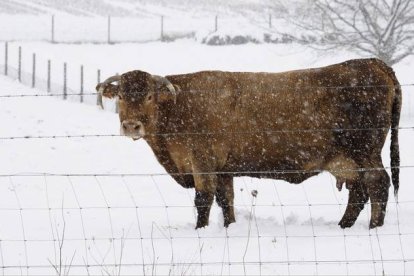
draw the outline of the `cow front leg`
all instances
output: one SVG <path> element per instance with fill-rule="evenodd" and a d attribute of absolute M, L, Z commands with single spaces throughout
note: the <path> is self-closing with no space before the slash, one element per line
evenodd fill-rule
<path fill-rule="evenodd" d="M 218 175 L 218 184 L 216 192 L 216 202 L 222 209 L 224 221 L 224 227 L 228 227 L 231 223 L 235 222 L 234 207 L 234 200 L 233 177 L 230 175 Z"/>
<path fill-rule="evenodd" d="M 193 173 L 195 188 L 195 205 L 197 209 L 197 220 L 196 229 L 204 227 L 209 224 L 209 216 L 211 207 L 214 200 L 214 196 L 216 192 L 218 181 L 216 173 L 197 162 L 193 162 Z"/>
<path fill-rule="evenodd" d="M 197 191 L 197 189 L 196 188 L 195 201 L 195 205 L 197 209 L 197 218 L 196 229 L 201 228 L 208 226 L 209 222 L 209 217 L 211 206 L 213 202 L 214 197 L 214 193 L 212 193 L 204 191 Z"/>

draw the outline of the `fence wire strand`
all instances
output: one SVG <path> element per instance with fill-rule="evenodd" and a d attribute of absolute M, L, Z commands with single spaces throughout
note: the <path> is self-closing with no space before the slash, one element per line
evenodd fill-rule
<path fill-rule="evenodd" d="M 162 202 L 154 206 L 146 206 L 135 200 L 131 188 L 126 189 L 130 198 L 130 205 L 110 204 L 103 183 L 103 179 L 96 175 L 88 177 L 95 179 L 99 190 L 103 197 L 104 205 L 95 207 L 81 204 L 71 176 L 65 176 L 73 193 L 76 206 L 69 206 L 55 207 L 50 203 L 49 194 L 49 189 L 54 183 L 47 174 L 35 175 L 45 182 L 46 207 L 26 207 L 18 197 L 18 208 L 0 208 L 0 212 L 6 210 L 12 210 L 20 215 L 22 221 L 26 211 L 43 211 L 48 214 L 50 220 L 52 212 L 67 211 L 78 211 L 81 218 L 81 231 L 79 237 L 65 236 L 65 245 L 82 243 L 85 248 L 85 258 L 89 258 L 89 249 L 85 246 L 96 245 L 107 242 L 109 245 L 106 251 L 99 253 L 100 257 L 91 256 L 93 262 L 84 259 L 85 263 L 73 262 L 72 268 L 84 269 L 89 274 L 93 268 L 102 268 L 106 273 L 119 272 L 122 267 L 135 267 L 145 275 L 147 269 L 152 267 L 154 273 L 160 272 L 162 267 L 167 267 L 172 275 L 184 267 L 188 271 L 188 266 L 221 267 L 222 274 L 230 274 L 240 270 L 235 269 L 236 266 L 242 266 L 246 275 L 253 273 L 266 274 L 266 266 L 282 265 L 287 267 L 288 274 L 292 274 L 291 267 L 305 265 L 314 266 L 316 274 L 321 273 L 321 265 L 344 265 L 349 275 L 348 266 L 360 264 L 373 266 L 374 273 L 378 273 L 376 266 L 381 265 L 383 272 L 388 273 L 385 264 L 397 263 L 404 266 L 404 274 L 406 264 L 414 261 L 405 255 L 402 245 L 402 237 L 410 240 L 414 238 L 414 232 L 402 232 L 398 225 L 397 232 L 376 232 L 374 237 L 372 231 L 360 233 L 342 231 L 338 234 L 328 233 L 317 233 L 314 224 L 314 215 L 312 209 L 318 206 L 343 206 L 347 203 L 340 203 L 337 198 L 335 203 L 319 203 L 311 201 L 305 187 L 302 187 L 305 198 L 305 202 L 301 204 L 291 204 L 282 202 L 276 187 L 273 182 L 275 200 L 281 204 L 261 204 L 256 201 L 256 197 L 249 197 L 249 201 L 237 206 L 250 209 L 248 233 L 230 234 L 226 228 L 222 235 L 201 235 L 198 230 L 192 235 L 186 235 L 172 234 L 171 229 L 172 223 L 167 212 L 167 233 L 155 221 L 150 235 L 142 233 L 140 228 L 132 234 L 117 236 L 114 230 L 112 211 L 117 209 L 134 211 L 136 216 L 137 226 L 141 224 L 137 211 L 143 208 L 168 210 L 175 207 L 195 209 L 193 205 L 175 206 L 167 202 L 158 182 L 155 178 L 150 181 L 158 191 Z M 324 258 L 318 255 L 319 238 L 336 240 L 340 239 L 347 240 L 351 238 L 367 238 L 371 244 L 371 259 L 349 259 L 347 250 L 344 260 L 339 258 L 335 260 Z M 52 232 L 52 236 L 42 238 L 28 237 L 24 233 L 22 239 L 2 237 L 0 241 L 0 247 L 10 244 L 23 244 L 25 248 L 26 260 L 24 265 L 14 265 L 3 260 L 1 268 L 6 274 L 13 269 L 21 269 L 29 274 L 37 269 L 53 269 L 53 265 L 42 265 L 30 262 L 28 248 L 44 243 L 56 245 L 61 241 Z M 257 220 L 257 211 L 261 206 L 281 209 L 283 220 L 282 234 L 261 234 Z M 311 234 L 288 233 L 286 228 L 287 222 L 284 212 L 290 206 L 301 206 L 309 210 Z M 96 236 L 92 233 L 87 233 L 84 225 L 83 210 L 100 210 L 107 213 L 110 227 L 109 235 Z M 283 260 L 276 260 L 262 259 L 261 244 L 278 239 L 285 240 L 286 256 Z M 378 251 L 372 242 L 376 235 L 378 247 L 383 243 L 381 237 L 386 238 L 398 239 L 401 252 L 401 259 L 392 259 L 384 257 L 381 252 L 377 257 Z M 312 240 L 314 253 L 311 259 L 298 260 L 290 256 L 289 244 L 296 241 Z M 171 241 L 187 243 L 198 239 L 197 243 L 200 257 L 194 257 L 190 263 L 174 257 L 177 244 Z M 222 243 L 224 252 L 221 261 L 202 260 L 202 243 L 212 241 L 217 244 Z M 122 250 L 124 243 L 139 242 L 141 249 L 141 258 L 135 263 L 131 259 L 122 261 Z M 155 258 L 161 254 L 166 254 L 156 246 L 156 241 L 167 241 L 170 245 L 171 259 L 167 262 Z M 240 259 L 232 257 L 231 243 L 240 244 L 245 244 L 244 257 Z M 154 260 L 148 262 L 144 258 L 144 242 L 152 243 Z M 14 182 L 14 176 L 9 176 L 9 181 L 14 189 L 13 193 L 17 193 L 17 186 Z M 249 244 L 254 236 L 259 246 L 252 250 Z M 399 201 L 399 206 L 414 204 L 414 201 Z M 252 260 L 246 256 L 247 251 L 250 253 L 255 252 L 256 260 Z M 248 192 L 249 187 L 253 187 L 253 183 L 247 184 L 243 178 L 244 188 Z M 121 175 L 120 180 L 127 187 L 126 176 Z M 112 253 L 114 257 L 110 260 L 106 257 Z M 22 230 L 26 232 L 26 226 L 22 223 Z M 120 250 L 115 247 L 116 243 L 121 245 Z M 255 225 L 256 234 L 252 234 Z M 153 232 L 158 231 L 161 235 L 157 235 Z M 222 270 L 227 268 L 226 273 Z M 391 204 L 396 202 L 387 202 Z"/>
<path fill-rule="evenodd" d="M 313 207 L 324 207 L 337 206 L 340 212 L 349 203 L 341 203 L 334 190 L 333 176 L 329 176 L 335 199 L 335 203 L 311 202 L 305 187 L 302 187 L 306 202 L 292 204 L 283 202 L 275 183 L 273 183 L 274 196 L 277 203 L 267 204 L 258 204 L 256 197 L 252 197 L 250 203 L 234 204 L 234 207 L 249 208 L 248 229 L 247 233 L 230 234 L 226 227 L 221 234 L 205 235 L 204 230 L 196 229 L 193 235 L 173 235 L 170 214 L 174 208 L 191 208 L 196 219 L 196 212 L 194 206 L 189 204 L 178 205 L 168 204 L 156 178 L 160 176 L 181 175 L 229 174 L 236 176 L 247 175 L 259 175 L 276 176 L 280 174 L 298 174 L 321 173 L 326 171 L 322 168 L 310 170 L 226 171 L 212 171 L 192 173 L 36 173 L 1 173 L 0 178 L 8 178 L 17 202 L 17 208 L 0 206 L 0 212 L 15 212 L 20 219 L 22 238 L 0 237 L 0 254 L 2 274 L 8 274 L 8 270 L 17 269 L 27 275 L 35 269 L 46 269 L 56 272 L 52 263 L 45 265 L 30 262 L 31 258 L 29 248 L 34 244 L 52 243 L 55 263 L 59 263 L 59 247 L 61 243 L 57 227 L 53 229 L 52 212 L 59 211 L 74 211 L 79 213 L 81 230 L 81 237 L 65 237 L 65 243 L 82 243 L 84 250 L 83 263 L 75 262 L 70 267 L 84 269 L 89 276 L 92 268 L 102 268 L 102 274 L 121 274 L 121 267 L 132 267 L 144 275 L 159 272 L 156 267 L 166 267 L 169 275 L 176 273 L 180 268 L 188 271 L 193 266 L 198 266 L 200 274 L 208 273 L 208 266 L 219 267 L 221 275 L 233 273 L 235 266 L 241 266 L 245 275 L 251 274 L 248 266 L 258 269 L 260 275 L 265 272 L 264 266 L 286 266 L 288 275 L 296 274 L 292 266 L 313 266 L 317 275 L 321 272 L 321 265 L 345 265 L 346 275 L 350 275 L 350 266 L 362 264 L 372 266 L 374 274 L 378 273 L 377 264 L 381 265 L 381 274 L 387 274 L 386 264 L 402 264 L 406 276 L 408 263 L 414 263 L 414 259 L 405 253 L 403 238 L 414 239 L 414 232 L 401 231 L 399 206 L 414 204 L 414 201 L 389 201 L 388 204 L 395 204 L 397 227 L 396 233 L 381 232 L 369 230 L 363 233 L 354 233 L 341 230 L 341 234 L 317 233 L 314 220 Z M 174 136 L 250 135 L 260 133 L 268 135 L 279 133 L 342 132 L 403 130 L 407 131 L 414 130 L 414 125 L 395 128 L 374 127 L 368 128 L 322 128 L 211 132 L 159 133 L 148 134 L 155 136 Z M 42 177 L 45 187 L 46 207 L 31 207 L 19 198 L 14 179 L 20 177 Z M 156 205 L 145 205 L 138 201 L 127 182 L 126 177 L 149 177 L 163 203 Z M 61 177 L 67 178 L 77 206 L 52 207 L 48 191 L 52 184 L 48 178 Z M 97 185 L 104 202 L 104 206 L 85 205 L 81 203 L 73 182 L 74 177 L 92 177 Z M 46 238 L 28 238 L 24 217 L 27 211 L 45 212 L 48 216 L 50 227 L 50 236 Z M 280 209 L 282 220 L 282 234 L 263 234 L 259 228 L 257 213 L 260 209 L 269 207 Z M 290 207 L 304 207 L 308 209 L 311 234 L 288 233 L 286 210 Z M 102 182 L 104 177 L 119 177 L 130 198 L 130 204 L 110 204 Z M 87 232 L 85 210 L 102 211 L 107 213 L 110 234 L 98 236 Z M 325 259 L 318 254 L 318 238 L 342 239 L 345 259 Z M 1 136 L 0 140 L 65 139 L 102 138 L 124 137 L 118 134 L 103 133 L 98 134 L 48 135 Z M 133 210 L 138 230 L 119 236 L 115 234 L 115 209 L 124 212 Z M 268 238 L 273 240 L 284 239 L 286 259 L 281 260 L 269 260 L 261 248 Z M 362 238 L 369 240 L 371 258 L 352 259 L 352 253 L 347 246 L 351 238 Z M 145 210 L 153 211 L 164 210 L 167 228 L 159 225 L 153 219 L 150 234 L 144 232 L 140 217 Z M 96 96 L 100 93 L 68 93 L 0 94 L 0 100 L 39 97 Z M 309 241 L 313 241 L 313 256 L 309 259 L 295 259 L 291 247 L 293 240 Z M 189 243 L 197 239 L 197 254 L 190 262 L 180 260 L 176 245 L 180 242 Z M 9 264 L 10 260 L 5 259 L 6 246 L 10 244 L 23 244 L 23 264 Z M 398 239 L 401 258 L 384 258 L 382 245 L 384 238 Z M 210 241 L 223 246 L 221 260 L 211 261 L 203 256 L 205 244 Z M 137 242 L 140 247 L 137 260 L 123 261 L 123 253 L 125 242 Z M 324 86 L 304 87 L 308 89 L 354 89 L 396 87 L 389 85 L 369 85 L 367 86 L 342 86 L 332 87 Z M 169 244 L 170 257 L 168 261 L 156 259 L 167 252 L 161 252 L 155 243 L 166 240 Z M 253 226 L 255 226 L 257 244 L 256 261 L 248 260 L 247 255 L 253 240 Z M 368 171 L 389 170 L 397 167 L 372 167 L 373 168 L 339 169 L 330 172 Z M 239 241 L 245 245 L 242 258 L 238 259 L 234 256 L 237 252 L 232 251 L 230 245 Z M 147 243 L 152 247 L 152 260 L 146 260 L 144 248 Z M 106 242 L 110 243 L 104 253 L 100 251 L 97 244 Z M 399 169 L 413 169 L 414 165 L 398 166 Z M 91 245 L 95 246 L 98 258 L 91 253 Z M 398 85 L 404 87 L 414 86 L 414 82 Z M 194 91 L 182 91 L 182 93 L 197 93 L 212 91 Z M 248 191 L 248 186 L 243 178 L 244 187 Z M 374 246 L 373 238 L 376 238 L 377 247 Z M 119 253 L 116 246 L 116 242 L 120 244 Z M 369 212 L 366 213 L 369 221 Z M 364 205 L 370 206 L 371 202 Z M 107 257 L 112 253 L 112 258 Z"/>
<path fill-rule="evenodd" d="M 324 132 L 332 132 L 336 133 L 349 132 L 360 132 L 358 131 L 368 132 L 396 130 L 414 130 L 414 126 L 405 126 L 407 127 L 389 128 L 383 127 L 361 128 L 319 128 L 297 129 L 287 129 L 275 130 L 269 129 L 249 131 L 234 131 L 200 132 L 191 132 L 149 133 L 145 136 L 210 136 L 217 135 L 221 136 L 238 135 L 251 135 L 260 133 L 264 133 L 267 135 L 285 133 L 301 133 Z M 54 135 L 33 135 L 11 136 L 0 136 L 0 140 L 19 140 L 23 139 L 27 140 L 34 139 L 62 139 L 69 138 L 67 139 L 76 138 L 89 138 L 120 137 L 125 138 L 125 135 L 109 133 L 104 133 L 100 134 L 83 134 L 61 135 L 58 134 Z"/>
<path fill-rule="evenodd" d="M 404 165 L 402 166 L 369 167 L 350 169 L 332 169 L 328 170 L 323 168 L 319 169 L 299 170 L 290 169 L 282 170 L 275 170 L 253 171 L 248 170 L 232 171 L 215 171 L 172 173 L 130 173 L 55 173 L 39 172 L 35 173 L 31 172 L 29 173 L 21 172 L 0 174 L 0 177 L 33 177 L 46 176 L 53 177 L 65 176 L 78 177 L 99 177 L 103 176 L 108 177 L 134 176 L 145 177 L 167 176 L 204 175 L 221 175 L 244 176 L 264 176 L 271 178 L 281 174 L 319 174 L 325 172 L 329 172 L 333 174 L 337 173 L 354 172 L 365 172 L 389 170 L 397 168 L 400 169 L 413 169 L 414 165 Z"/>
<path fill-rule="evenodd" d="M 96 96 L 101 94 L 97 92 L 88 92 L 86 93 L 48 93 L 50 94 L 42 93 L 22 94 L 16 93 L 4 94 L 0 94 L 0 98 L 14 98 L 37 97 L 53 97 L 76 96 Z M 392 85 L 366 85 L 344 86 L 309 86 L 301 87 L 301 89 L 350 89 L 373 88 L 377 88 L 400 87 L 413 87 L 414 83 L 406 83 L 408 84 Z M 208 93 L 206 92 L 222 93 L 227 90 L 219 89 L 213 90 L 192 90 L 180 91 L 180 93 Z M 287 88 L 291 89 L 293 87 L 287 86 L 279 86 L 277 87 L 273 87 L 273 89 L 285 89 Z M 149 92 L 142 92 L 136 91 L 138 92 L 133 92 L 138 95 L 141 94 L 146 94 Z M 273 92 L 273 90 L 267 91 L 258 91 L 256 92 L 268 93 Z M 374 91 L 377 92 L 383 92 L 381 91 Z"/>

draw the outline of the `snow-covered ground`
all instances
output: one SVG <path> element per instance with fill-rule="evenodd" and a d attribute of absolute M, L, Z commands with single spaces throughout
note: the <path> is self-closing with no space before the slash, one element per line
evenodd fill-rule
<path fill-rule="evenodd" d="M 70 1 L 60 0 L 2 0 L 0 7 L 0 14 L 16 14 L 31 15 L 58 14 L 80 16 L 103 16 L 112 15 L 120 17 L 146 17 L 154 15 L 167 15 L 174 14 L 181 15 L 190 13 L 196 15 L 227 14 L 231 15 L 240 14 L 262 14 L 266 12 L 272 11 L 276 14 L 284 11 L 276 10 L 277 4 L 271 0 L 229 0 L 225 1 L 217 0 L 205 0 L 201 1 L 195 0 L 74 0 Z M 299 2 L 304 0 L 289 0 L 290 4 L 293 2 Z"/>
<path fill-rule="evenodd" d="M 104 137 L 37 139 L 0 139 L 0 174 L 13 176 L 0 178 L 0 270 L 5 274 L 55 274 L 53 266 L 59 269 L 59 262 L 63 260 L 62 271 L 70 269 L 70 274 L 145 274 L 293 274 L 414 274 L 414 235 L 412 218 L 414 214 L 413 187 L 410 183 L 414 176 L 414 168 L 402 168 L 399 204 L 391 196 L 384 228 L 368 231 L 369 208 L 365 208 L 353 229 L 342 230 L 336 225 L 343 213 L 347 199 L 347 191 L 337 192 L 334 178 L 326 172 L 297 186 L 280 181 L 237 178 L 235 184 L 235 198 L 237 222 L 226 230 L 222 226 L 221 210 L 213 205 L 209 228 L 194 230 L 195 212 L 193 205 L 194 190 L 184 190 L 171 179 L 157 162 L 148 146 L 142 141 L 133 142 L 125 137 Z M 69 86 L 76 90 L 79 86 L 79 65 L 85 65 L 85 87 L 91 92 L 96 84 L 96 68 L 102 69 L 102 79 L 112 74 L 133 69 L 140 69 L 161 75 L 211 69 L 238 71 L 279 71 L 324 65 L 355 57 L 349 53 L 321 56 L 295 45 L 253 45 L 210 47 L 186 40 L 172 43 L 161 43 L 102 45 L 55 45 L 41 42 L 9 43 L 9 64 L 16 67 L 17 45 L 23 48 L 23 69 L 31 73 L 31 53 L 36 51 L 38 60 L 37 74 L 46 77 L 46 59 L 53 61 L 52 79 L 60 83 L 62 61 L 68 62 Z M 99 110 L 96 106 L 64 101 L 49 97 L 30 97 L 26 98 L 0 98 L 0 137 L 102 134 L 117 134 L 119 126 L 117 115 L 111 112 Z M 402 167 L 414 165 L 413 129 L 400 130 L 401 163 Z M 0 75 L 0 95 L 13 94 L 43 94 L 43 90 L 31 89 Z M 413 87 L 405 85 L 402 126 L 414 126 L 414 120 L 409 109 Z M 411 57 L 395 67 L 399 79 L 402 84 L 409 84 L 413 61 Z M 384 165 L 389 167 L 389 140 L 383 150 Z M 102 176 L 102 174 L 139 174 L 134 176 Z M 252 197 L 251 190 L 258 190 L 257 198 Z"/>
<path fill-rule="evenodd" d="M 45 42 L 8 42 L 8 54 L 9 74 L 16 78 L 16 71 L 18 67 L 18 47 L 22 47 L 22 63 L 23 79 L 27 84 L 31 84 L 32 76 L 32 54 L 36 53 L 36 67 L 37 87 L 45 90 L 47 75 L 47 61 L 51 60 L 51 79 L 53 92 L 61 92 L 63 81 L 63 63 L 67 62 L 67 84 L 72 93 L 79 93 L 80 85 L 80 66 L 84 65 L 84 92 L 94 92 L 97 80 L 97 70 L 101 69 L 101 81 L 107 77 L 115 74 L 137 69 L 160 75 L 177 74 L 205 70 L 242 71 L 262 71 L 275 72 L 327 65 L 353 58 L 360 58 L 356 54 L 345 52 L 336 52 L 321 54 L 299 45 L 293 44 L 254 44 L 219 46 L 215 47 L 200 44 L 190 39 L 185 39 L 170 43 L 153 42 L 147 43 L 127 43 L 111 45 L 81 44 L 52 44 Z M 401 84 L 413 84 L 412 69 L 414 58 L 410 57 L 393 67 Z M 403 106 L 403 116 L 414 116 L 414 86 L 403 86 L 404 99 Z M 4 72 L 4 55 L 0 55 L 0 74 Z M 95 97 L 85 97 L 86 102 L 96 103 Z M 0 45 L 0 53 L 4 52 L 4 44 Z"/>
<path fill-rule="evenodd" d="M 287 13 L 276 4 L 271 1 L 243 0 L 220 1 L 216 0 L 201 1 L 191 0 L 174 0 L 170 1 L 162 0 L 141 1 L 121 0 L 74 0 L 70 1 L 58 0 L 3 0 L 0 4 L 0 41 L 49 41 L 71 43 L 106 43 L 110 31 L 110 42 L 138 42 L 160 40 L 161 36 L 161 17 L 163 17 L 163 38 L 167 40 L 175 39 L 184 37 L 201 38 L 212 32 L 217 28 L 220 35 L 237 32 L 257 37 L 262 41 L 264 33 L 270 33 L 282 30 L 282 24 L 281 13 Z M 269 20 L 273 22 L 272 28 L 269 28 Z M 286 26 L 283 26 L 283 31 L 287 31 Z M 108 23 L 108 16 L 112 17 Z"/>

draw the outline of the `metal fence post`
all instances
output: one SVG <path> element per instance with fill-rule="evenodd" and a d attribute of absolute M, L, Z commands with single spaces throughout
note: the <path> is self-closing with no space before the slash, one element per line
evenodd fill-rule
<path fill-rule="evenodd" d="M 107 25 L 107 43 L 110 44 L 111 42 L 111 16 L 108 16 Z"/>
<path fill-rule="evenodd" d="M 47 67 L 47 92 L 51 92 L 51 62 L 52 61 L 48 60 Z"/>
<path fill-rule="evenodd" d="M 83 95 L 84 91 L 84 67 L 85 66 L 81 65 L 80 72 L 80 101 L 82 104 L 84 100 L 83 96 L 85 95 Z"/>
<path fill-rule="evenodd" d="M 21 67 L 22 55 L 22 51 L 21 46 L 19 46 L 18 51 L 18 81 L 21 82 Z"/>
<path fill-rule="evenodd" d="M 5 57 L 4 72 L 5 75 L 8 75 L 8 42 L 5 42 Z"/>
<path fill-rule="evenodd" d="M 67 65 L 65 61 L 63 71 L 63 99 L 66 100 L 67 98 Z"/>
<path fill-rule="evenodd" d="M 118 115 L 119 111 L 119 99 L 120 98 L 116 97 L 115 108 L 115 113 L 117 113 Z M 120 73 L 116 73 L 116 76 L 120 75 L 118 74 Z"/>
<path fill-rule="evenodd" d="M 33 62 L 32 67 L 32 88 L 36 87 L 35 86 L 36 78 L 36 55 L 37 54 L 33 53 L 32 64 Z"/>
<path fill-rule="evenodd" d="M 54 43 L 55 43 L 55 24 L 54 15 L 52 15 L 51 20 L 51 42 Z"/>
<path fill-rule="evenodd" d="M 97 95 L 97 105 L 101 107 L 103 107 L 102 95 L 99 92 Z M 101 70 L 98 69 L 97 72 L 97 81 L 98 85 L 100 83 L 101 75 Z"/>
<path fill-rule="evenodd" d="M 160 29 L 161 27 L 160 32 L 160 37 L 161 41 L 164 41 L 164 16 L 161 16 L 161 18 L 160 25 L 161 23 Z"/>
<path fill-rule="evenodd" d="M 272 16 L 273 15 L 269 14 L 269 20 L 268 18 L 269 24 L 269 28 L 272 28 Z"/>
<path fill-rule="evenodd" d="M 215 32 L 219 31 L 218 30 L 218 15 L 216 15 L 215 18 Z"/>

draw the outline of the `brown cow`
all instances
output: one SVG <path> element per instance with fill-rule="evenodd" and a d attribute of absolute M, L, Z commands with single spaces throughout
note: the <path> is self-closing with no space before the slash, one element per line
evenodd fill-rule
<path fill-rule="evenodd" d="M 382 164 L 381 153 L 388 131 L 391 127 L 391 162 L 394 190 L 397 194 L 399 183 L 399 161 L 398 128 L 401 105 L 401 89 L 392 69 L 378 59 L 360 59 L 315 69 L 300 70 L 281 73 L 255 73 L 208 71 L 163 77 L 151 75 L 142 71 L 133 71 L 112 77 L 96 87 L 106 97 L 119 97 L 119 113 L 121 125 L 121 133 L 134 139 L 144 138 L 168 173 L 181 185 L 186 188 L 195 187 L 195 203 L 198 213 L 196 228 L 207 226 L 214 195 L 223 212 L 225 228 L 235 220 L 233 205 L 233 177 L 238 176 L 279 179 L 298 184 L 323 171 L 328 171 L 336 177 L 339 190 L 345 182 L 349 193 L 349 201 L 344 216 L 338 224 L 343 228 L 352 226 L 369 198 L 372 210 L 369 228 L 383 225 L 388 197 L 390 179 Z M 117 85 L 109 84 L 118 81 Z"/>

